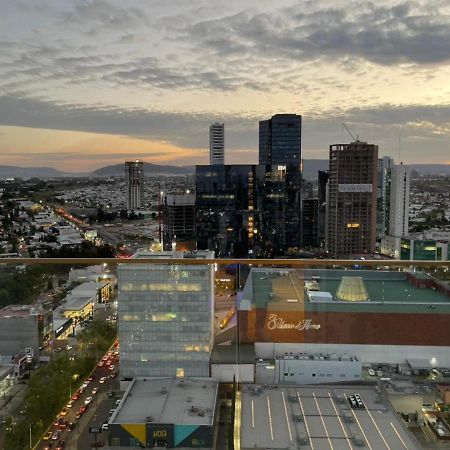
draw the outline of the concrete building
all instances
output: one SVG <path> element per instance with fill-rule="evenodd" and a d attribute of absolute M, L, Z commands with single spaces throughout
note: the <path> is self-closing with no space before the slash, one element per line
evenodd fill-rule
<path fill-rule="evenodd" d="M 144 175 L 143 162 L 138 160 L 133 161 L 125 161 L 125 174 L 126 196 L 126 207 L 128 211 L 134 211 L 144 209 Z"/>
<path fill-rule="evenodd" d="M 130 380 L 135 377 L 153 377 L 168 376 L 187 377 L 209 377 L 209 360 L 212 349 L 213 327 L 214 269 L 213 265 L 201 265 L 163 264 L 118 265 L 119 292 L 118 313 L 120 349 L 120 375 L 122 380 Z M 139 251 L 132 258 L 146 258 L 163 260 L 169 258 L 195 258 L 199 259 L 212 258 L 214 253 L 208 251 L 186 252 L 161 252 Z"/>
<path fill-rule="evenodd" d="M 259 122 L 259 164 L 266 165 L 292 165 L 297 166 L 300 170 L 301 160 L 302 126 L 302 116 L 294 114 L 277 114 L 266 120 Z"/>
<path fill-rule="evenodd" d="M 42 315 L 38 309 L 29 305 L 10 305 L 0 310 L 0 356 L 7 356 L 14 357 L 19 354 L 24 354 L 27 348 L 32 349 L 32 353 L 35 357 L 39 357 L 40 335 L 40 320 L 42 323 Z"/>
<path fill-rule="evenodd" d="M 163 244 L 165 250 L 173 250 L 172 245 L 178 242 L 195 242 L 195 194 L 169 194 L 164 197 L 163 216 Z"/>
<path fill-rule="evenodd" d="M 362 377 L 362 362 L 358 360 L 355 356 L 345 355 L 329 354 L 299 353 L 295 354 L 286 353 L 275 357 L 274 383 L 279 384 L 315 384 L 360 381 Z"/>
<path fill-rule="evenodd" d="M 213 123 L 210 127 L 210 165 L 220 164 L 224 164 L 224 157 L 225 153 L 224 144 L 224 123 Z"/>
<path fill-rule="evenodd" d="M 364 142 L 358 141 L 348 144 L 330 145 L 329 170 L 329 193 L 327 249 L 332 258 L 347 257 L 375 252 L 376 239 L 377 185 L 378 165 L 378 146 Z"/>
<path fill-rule="evenodd" d="M 290 269 L 252 268 L 246 282 L 238 307 L 237 315 L 239 331 L 230 334 L 238 335 L 241 343 L 254 343 L 257 358 L 273 360 L 278 355 L 304 352 L 328 354 L 332 353 L 353 355 L 363 363 L 405 364 L 406 359 L 421 358 L 433 362 L 433 366 L 450 367 L 450 330 L 448 323 L 450 316 L 450 286 L 422 272 L 407 272 L 364 270 L 304 269 L 298 271 Z M 347 283 L 350 279 L 360 283 Z"/>
<path fill-rule="evenodd" d="M 215 435 L 214 431 L 217 416 L 216 411 L 218 388 L 218 382 L 210 378 L 157 378 L 152 380 L 140 379 L 133 379 L 128 387 L 120 404 L 110 419 L 108 424 L 109 442 L 112 447 L 131 448 L 139 447 L 152 448 L 180 448 L 187 449 L 194 448 L 215 449 Z"/>

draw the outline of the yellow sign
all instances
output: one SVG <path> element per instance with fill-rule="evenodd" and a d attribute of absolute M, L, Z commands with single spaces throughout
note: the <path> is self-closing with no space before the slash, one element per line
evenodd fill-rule
<path fill-rule="evenodd" d="M 153 438 L 167 438 L 167 430 L 154 430 L 153 433 Z"/>

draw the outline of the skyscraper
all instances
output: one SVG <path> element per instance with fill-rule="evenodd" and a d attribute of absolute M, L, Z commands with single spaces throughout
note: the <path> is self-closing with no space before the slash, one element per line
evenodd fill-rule
<path fill-rule="evenodd" d="M 164 250 L 171 250 L 174 243 L 178 243 L 186 248 L 191 243 L 190 248 L 195 249 L 195 240 L 194 236 L 195 228 L 195 194 L 186 193 L 184 194 L 167 194 L 164 199 L 163 216 L 163 236 Z"/>
<path fill-rule="evenodd" d="M 288 247 L 300 247 L 300 170 L 292 165 L 224 165 L 206 166 L 196 166 L 196 224 L 197 248 L 214 250 L 218 257 L 232 256 L 241 257 L 283 255 Z"/>
<path fill-rule="evenodd" d="M 205 264 L 194 265 L 180 264 L 122 264 L 118 268 L 119 305 L 118 309 L 120 352 L 120 379 L 130 379 L 134 377 L 209 377 L 209 360 L 213 342 L 213 326 L 214 266 Z M 202 259 L 215 257 L 212 252 L 159 252 L 139 251 L 132 258 L 151 258 L 163 260 L 169 258 L 191 258 Z"/>
<path fill-rule="evenodd" d="M 291 164 L 300 167 L 301 161 L 301 136 L 302 116 L 294 114 L 276 114 L 270 119 L 259 122 L 259 163 L 267 165 L 286 165 Z"/>
<path fill-rule="evenodd" d="M 220 164 L 224 164 L 224 123 L 213 123 L 210 127 L 210 165 Z"/>
<path fill-rule="evenodd" d="M 366 253 L 375 252 L 376 230 L 377 195 L 378 151 L 378 146 L 364 142 L 357 141 L 349 144 L 338 144 L 330 146 L 329 168 L 329 196 L 327 248 L 331 256 L 337 258 Z"/>
<path fill-rule="evenodd" d="M 400 165 L 396 165 L 390 169 L 391 173 L 390 180 L 390 200 L 389 223 L 389 235 L 397 237 L 400 237 L 408 235 L 409 229 L 409 205 L 410 183 L 410 172 L 408 168 L 402 164 Z"/>
<path fill-rule="evenodd" d="M 381 237 L 389 232 L 389 222 L 390 200 L 390 188 L 391 168 L 394 167 L 394 160 L 389 156 L 385 156 L 378 160 L 378 179 L 377 202 L 377 235 Z"/>
<path fill-rule="evenodd" d="M 125 161 L 125 174 L 126 196 L 126 207 L 128 211 L 138 210 L 144 208 L 144 179 L 143 162 L 139 160 L 133 161 Z"/>

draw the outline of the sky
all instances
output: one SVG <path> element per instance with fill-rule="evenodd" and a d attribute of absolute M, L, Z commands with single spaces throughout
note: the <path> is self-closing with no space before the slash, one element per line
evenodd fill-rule
<path fill-rule="evenodd" d="M 450 0 L 378 1 L 308 0 L 188 0 L 0 0 L 0 165 L 47 166 L 70 172 L 82 172 L 136 158 L 159 164 L 190 165 L 208 163 L 209 125 L 216 121 L 225 122 L 226 163 L 257 162 L 258 122 L 277 113 L 295 113 L 303 116 L 303 158 L 327 159 L 329 144 L 350 142 L 351 138 L 344 129 L 342 122 L 361 140 L 379 145 L 379 156 L 389 155 L 405 163 L 450 163 Z"/>

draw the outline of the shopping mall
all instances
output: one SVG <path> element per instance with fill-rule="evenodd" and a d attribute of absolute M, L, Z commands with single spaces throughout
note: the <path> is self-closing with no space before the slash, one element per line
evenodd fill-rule
<path fill-rule="evenodd" d="M 261 358 L 274 358 L 280 354 L 305 352 L 320 353 L 347 353 L 355 356 L 364 363 L 375 362 L 398 363 L 410 358 L 422 358 L 430 360 L 433 366 L 450 366 L 450 287 L 446 285 L 421 272 L 363 270 L 305 269 L 299 270 L 289 269 L 255 268 L 250 272 L 238 305 L 239 342 L 255 344 L 256 357 Z"/>

